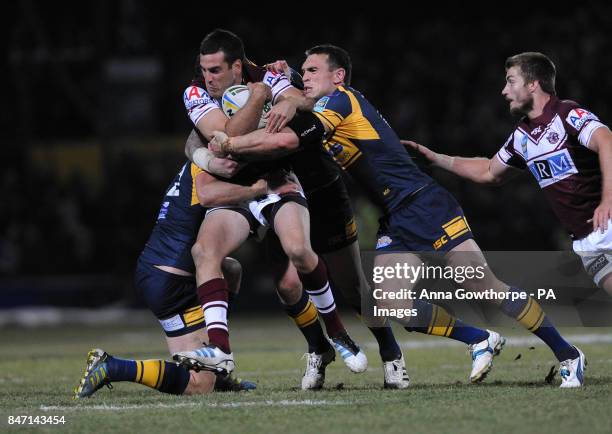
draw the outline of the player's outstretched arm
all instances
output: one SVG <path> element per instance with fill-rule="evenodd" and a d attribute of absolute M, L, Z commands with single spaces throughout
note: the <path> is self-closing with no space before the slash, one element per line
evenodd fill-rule
<path fill-rule="evenodd" d="M 188 159 L 202 169 L 210 173 L 212 173 L 225 178 L 230 178 L 236 174 L 244 165 L 230 159 L 217 157 L 213 152 L 206 148 L 195 130 L 192 131 L 187 140 L 185 148 L 185 153 Z"/>
<path fill-rule="evenodd" d="M 299 140 L 294 131 L 289 128 L 285 128 L 276 134 L 268 133 L 262 129 L 253 132 L 242 136 L 230 137 L 222 132 L 215 132 L 215 136 L 208 146 L 217 156 L 225 156 L 229 155 L 251 160 L 258 160 L 281 157 L 299 150 Z"/>
<path fill-rule="evenodd" d="M 444 169 L 459 176 L 481 184 L 500 185 L 522 172 L 518 170 L 502 164 L 495 158 L 466 158 L 447 155 L 435 152 L 425 146 L 409 140 L 401 140 L 402 144 L 421 153 L 433 165 Z"/>
<path fill-rule="evenodd" d="M 267 181 L 260 179 L 250 186 L 243 186 L 222 181 L 217 179 L 208 173 L 202 172 L 196 176 L 195 183 L 198 200 L 202 206 L 209 207 L 229 205 L 252 199 L 258 196 L 265 195 L 268 191 L 268 186 Z"/>
<path fill-rule="evenodd" d="M 602 177 L 602 195 L 600 205 L 595 209 L 592 221 L 594 231 L 598 229 L 604 231 L 608 229 L 608 220 L 612 218 L 612 133 L 608 128 L 600 127 L 594 131 L 588 144 L 589 149 L 593 150 L 599 154 L 599 160 Z"/>

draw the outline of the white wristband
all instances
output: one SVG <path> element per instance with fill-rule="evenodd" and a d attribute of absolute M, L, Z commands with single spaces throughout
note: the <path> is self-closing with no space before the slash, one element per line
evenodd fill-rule
<path fill-rule="evenodd" d="M 197 166 L 206 171 L 209 171 L 209 165 L 210 161 L 214 158 L 214 154 L 208 149 L 203 147 L 198 147 L 194 152 L 192 156 L 193 161 Z"/>

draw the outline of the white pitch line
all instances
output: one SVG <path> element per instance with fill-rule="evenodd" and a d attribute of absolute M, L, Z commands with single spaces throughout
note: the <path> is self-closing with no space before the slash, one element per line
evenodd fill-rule
<path fill-rule="evenodd" d="M 461 347 L 466 345 L 461 342 L 448 339 L 438 339 L 427 341 L 405 341 L 400 343 L 400 347 L 408 349 L 421 349 L 447 347 Z M 568 335 L 563 337 L 573 344 L 590 344 L 603 343 L 608 344 L 612 343 L 612 334 L 581 334 L 577 335 Z M 534 336 L 513 336 L 507 338 L 506 346 L 518 347 L 523 346 L 532 346 L 545 345 L 540 339 Z M 362 345 L 368 349 L 378 349 L 378 344 L 374 342 L 368 342 Z"/>
<path fill-rule="evenodd" d="M 334 401 L 326 400 L 282 400 L 278 401 L 268 400 L 264 401 L 243 401 L 224 403 L 184 403 L 166 404 L 162 403 L 150 404 L 122 405 L 104 405 L 82 406 L 78 405 L 72 406 L 40 406 L 40 411 L 115 411 L 136 410 L 159 409 L 168 409 L 190 407 L 230 408 L 265 406 L 276 406 L 280 407 L 291 406 L 314 406 L 347 405 L 357 403 L 343 400 Z"/>

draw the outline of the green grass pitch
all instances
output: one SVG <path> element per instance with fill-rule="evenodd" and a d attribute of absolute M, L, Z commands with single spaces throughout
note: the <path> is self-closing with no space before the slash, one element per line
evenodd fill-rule
<path fill-rule="evenodd" d="M 302 432 L 325 433 L 375 433 L 382 432 L 415 433 L 607 433 L 612 432 L 612 329 L 577 328 L 561 330 L 567 335 L 582 336 L 581 348 L 588 358 L 587 385 L 579 390 L 560 390 L 558 374 L 551 386 L 544 381 L 551 366 L 559 367 L 546 347 L 519 340 L 505 348 L 486 381 L 478 385 L 466 384 L 471 362 L 464 346 L 448 346 L 445 339 L 408 333 L 398 328 L 395 333 L 403 347 L 412 386 L 403 392 L 382 390 L 382 371 L 374 340 L 358 322 L 350 322 L 349 331 L 366 350 L 370 363 L 369 371 L 360 375 L 350 374 L 339 359 L 328 367 L 325 390 L 305 393 L 298 389 L 305 361 L 300 359 L 305 347 L 298 331 L 280 313 L 263 319 L 232 318 L 232 342 L 239 376 L 256 381 L 259 389 L 246 393 L 219 393 L 198 397 L 168 396 L 140 385 L 115 382 L 113 391 L 103 388 L 90 399 L 73 401 L 72 392 L 84 367 L 87 351 L 93 347 L 100 347 L 114 355 L 130 358 L 167 358 L 164 339 L 154 320 L 147 326 L 12 328 L 0 329 L 0 432 L 251 433 Z M 64 416 L 65 425 L 8 426 L 7 420 L 11 416 Z M 501 329 L 511 339 L 529 337 L 527 333 L 517 329 Z"/>

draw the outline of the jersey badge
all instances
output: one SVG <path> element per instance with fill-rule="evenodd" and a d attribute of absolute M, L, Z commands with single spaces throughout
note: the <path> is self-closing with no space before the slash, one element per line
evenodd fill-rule
<path fill-rule="evenodd" d="M 392 243 L 392 239 L 388 236 L 383 236 L 377 239 L 376 249 L 380 249 L 385 247 L 391 244 Z"/>
<path fill-rule="evenodd" d="M 313 111 L 316 112 L 322 112 L 324 111 L 326 106 L 330 99 L 328 96 L 325 96 L 318 100 L 314 107 Z"/>

